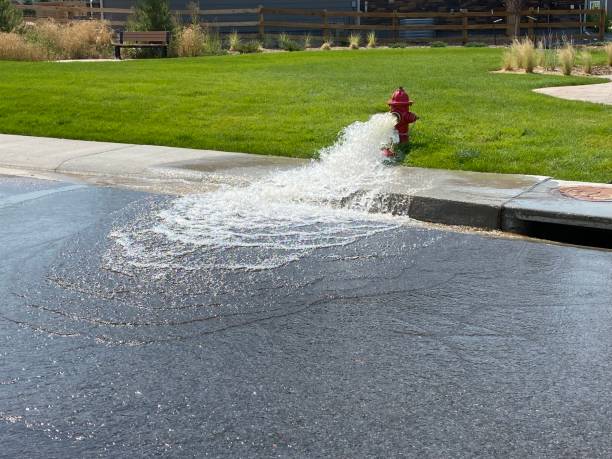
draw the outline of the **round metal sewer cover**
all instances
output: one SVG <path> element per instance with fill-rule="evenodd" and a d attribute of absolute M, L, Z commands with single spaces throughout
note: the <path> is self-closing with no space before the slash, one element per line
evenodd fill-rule
<path fill-rule="evenodd" d="M 567 187 L 563 187 L 559 188 L 559 192 L 565 196 L 584 201 L 601 202 L 612 202 L 612 187 L 596 186 L 571 186 Z"/>

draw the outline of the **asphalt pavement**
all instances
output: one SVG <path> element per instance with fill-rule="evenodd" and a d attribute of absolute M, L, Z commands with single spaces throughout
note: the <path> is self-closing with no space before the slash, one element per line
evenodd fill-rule
<path fill-rule="evenodd" d="M 113 230 L 147 212 L 168 206 L 172 196 L 62 182 L 0 176 L 0 457 L 204 457 L 610 457 L 612 453 L 612 252 L 481 233 L 453 232 L 407 224 L 342 245 L 312 250 L 296 261 L 264 270 L 184 269 L 209 255 L 205 250 L 188 253 L 184 267 L 162 273 L 148 268 L 120 270 L 108 259 L 121 260 L 109 236 Z"/>

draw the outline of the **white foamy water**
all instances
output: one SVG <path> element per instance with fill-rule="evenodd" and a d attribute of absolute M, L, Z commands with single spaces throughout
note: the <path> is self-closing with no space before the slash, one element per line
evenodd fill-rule
<path fill-rule="evenodd" d="M 385 184 L 394 177 L 395 169 L 383 164 L 380 146 L 396 140 L 395 118 L 389 114 L 376 114 L 368 122 L 355 122 L 343 130 L 335 144 L 321 151 L 319 160 L 292 170 L 274 172 L 264 178 L 245 187 L 227 186 L 213 192 L 184 196 L 173 201 L 169 207 L 112 232 L 110 236 L 120 248 L 122 261 L 138 268 L 169 269 L 265 269 L 277 267 L 298 259 L 314 249 L 350 244 L 361 238 L 397 227 L 398 223 L 388 216 L 369 213 L 377 195 Z M 108 262 L 115 265 L 120 261 L 110 256 Z"/>

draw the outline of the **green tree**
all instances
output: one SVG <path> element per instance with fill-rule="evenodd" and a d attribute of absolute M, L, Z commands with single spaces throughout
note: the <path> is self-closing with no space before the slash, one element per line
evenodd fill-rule
<path fill-rule="evenodd" d="M 0 32 L 10 32 L 14 30 L 22 23 L 23 17 L 21 12 L 12 4 L 10 0 L 0 0 Z"/>
<path fill-rule="evenodd" d="M 139 0 L 135 7 L 134 13 L 129 22 L 128 28 L 135 31 L 174 31 L 175 25 L 169 5 L 168 0 Z"/>

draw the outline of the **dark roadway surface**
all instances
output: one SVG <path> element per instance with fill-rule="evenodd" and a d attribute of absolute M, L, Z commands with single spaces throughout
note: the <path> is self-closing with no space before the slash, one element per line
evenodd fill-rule
<path fill-rule="evenodd" d="M 125 276 L 101 267 L 109 230 L 117 222 L 128 219 L 138 208 L 163 199 L 123 190 L 89 187 L 66 188 L 69 184 L 0 176 L 0 457 L 132 457 L 136 456 L 325 457 L 493 457 L 612 456 L 612 252 L 407 227 L 366 238 L 348 246 L 317 251 L 280 269 L 256 272 L 200 271 L 157 278 L 143 273 Z"/>

